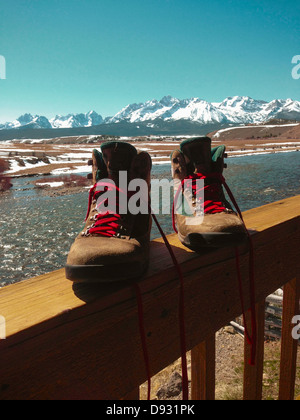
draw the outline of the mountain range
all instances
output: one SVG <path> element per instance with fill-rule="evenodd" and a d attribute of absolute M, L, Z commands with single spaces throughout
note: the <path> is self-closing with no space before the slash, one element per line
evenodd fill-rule
<path fill-rule="evenodd" d="M 103 119 L 101 115 L 97 114 L 94 110 L 84 114 L 69 114 L 65 116 L 58 115 L 50 120 L 44 116 L 34 115 L 27 113 L 21 116 L 14 121 L 5 123 L 6 124 L 0 124 L 0 130 L 7 129 L 33 128 L 40 129 L 70 128 L 83 127 L 89 127 L 99 125 L 103 123 Z"/>
<path fill-rule="evenodd" d="M 180 99 L 165 95 L 160 101 L 155 99 L 141 103 L 136 103 L 128 105 L 119 111 L 116 115 L 104 118 L 95 111 L 78 114 L 69 114 L 65 116 L 58 115 L 51 119 L 38 115 L 24 114 L 14 121 L 0 124 L 0 131 L 19 130 L 23 131 L 39 129 L 49 131 L 56 130 L 55 134 L 63 135 L 98 134 L 126 135 L 169 134 L 202 134 L 203 130 L 224 127 L 234 125 L 257 124 L 273 119 L 283 119 L 300 121 L 300 102 L 289 99 L 276 99 L 269 102 L 253 99 L 247 96 L 239 96 L 229 97 L 220 102 L 208 102 L 200 98 Z M 4 138 L 4 131 L 0 137 Z"/>
<path fill-rule="evenodd" d="M 291 99 L 283 100 L 275 100 L 268 102 L 260 100 L 256 100 L 249 97 L 241 96 L 229 97 L 219 103 L 215 102 L 211 103 L 198 98 L 185 99 L 181 100 L 170 96 L 165 96 L 160 101 L 154 100 L 143 103 L 129 105 L 124 108 L 113 117 L 106 120 L 110 123 L 124 121 L 129 121 L 133 123 L 148 121 L 154 121 L 157 119 L 161 119 L 165 121 L 175 121 L 182 120 L 191 121 L 203 124 L 211 124 L 215 123 L 224 124 L 240 124 L 259 123 L 272 119 L 300 119 L 300 102 Z"/>

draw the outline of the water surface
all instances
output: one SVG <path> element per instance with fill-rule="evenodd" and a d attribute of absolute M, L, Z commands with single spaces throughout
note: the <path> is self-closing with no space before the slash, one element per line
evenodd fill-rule
<path fill-rule="evenodd" d="M 64 267 L 70 246 L 84 225 L 84 218 L 86 213 L 88 201 L 88 191 L 68 196 L 52 197 L 45 196 L 31 184 L 32 178 L 13 179 L 13 188 L 9 194 L 0 198 L 0 287 L 13 282 L 17 282 L 38 275 Z M 227 159 L 228 167 L 224 173 L 227 182 L 231 188 L 242 211 L 300 194 L 300 153 L 296 152 L 275 154 L 248 156 Z M 170 178 L 170 165 L 158 165 L 153 167 L 152 178 Z M 156 215 L 166 234 L 173 233 L 171 215 Z M 159 236 L 157 228 L 153 224 L 152 239 Z"/>

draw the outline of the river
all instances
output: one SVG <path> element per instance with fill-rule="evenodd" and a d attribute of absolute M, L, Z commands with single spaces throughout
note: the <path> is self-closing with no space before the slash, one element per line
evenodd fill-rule
<path fill-rule="evenodd" d="M 0 287 L 58 269 L 64 266 L 72 242 L 83 227 L 88 201 L 88 191 L 72 195 L 52 197 L 46 196 L 32 185 L 32 178 L 14 178 L 12 191 L 0 198 Z M 228 167 L 224 173 L 227 181 L 242 211 L 300 194 L 300 153 L 296 152 L 247 156 L 226 159 Z M 163 165 L 154 165 L 152 171 L 152 178 L 171 178 L 170 164 Z M 172 233 L 172 226 L 171 215 L 159 214 L 157 217 L 166 234 Z M 152 239 L 159 236 L 157 228 L 153 224 Z"/>

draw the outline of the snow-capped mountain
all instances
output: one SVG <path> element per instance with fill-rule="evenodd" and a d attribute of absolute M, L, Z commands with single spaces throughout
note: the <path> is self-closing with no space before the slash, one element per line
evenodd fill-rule
<path fill-rule="evenodd" d="M 0 124 L 0 129 L 13 129 L 27 126 L 31 128 L 52 128 L 50 123 L 48 119 L 46 117 L 37 115 L 33 116 L 32 115 L 27 113 L 21 116 L 17 119 L 11 122 L 8 122 L 4 124 Z"/>
<path fill-rule="evenodd" d="M 247 96 L 239 96 L 229 97 L 220 102 L 209 102 L 199 98 L 183 99 L 178 99 L 171 96 L 166 96 L 159 100 L 154 99 L 143 103 L 136 103 L 128 105 L 122 109 L 115 115 L 104 119 L 97 112 L 93 111 L 83 114 L 69 114 L 65 116 L 58 115 L 50 120 L 44 116 L 25 114 L 14 121 L 0 124 L 0 130 L 6 129 L 35 128 L 53 129 L 60 128 L 85 128 L 97 126 L 102 124 L 115 126 L 115 124 L 122 123 L 132 124 L 145 123 L 149 128 L 155 120 L 160 128 L 162 122 L 168 125 L 179 122 L 206 126 L 211 125 L 236 125 L 254 123 L 261 123 L 273 119 L 287 119 L 300 121 L 300 102 L 289 99 L 276 99 L 269 102 L 253 99 Z"/>
<path fill-rule="evenodd" d="M 58 115 L 50 120 L 44 116 L 34 115 L 28 114 L 24 114 L 14 121 L 3 124 L 0 124 L 0 129 L 32 128 L 42 128 L 46 129 L 57 128 L 70 128 L 85 127 L 89 127 L 103 123 L 103 119 L 101 115 L 97 114 L 94 110 L 84 114 L 83 113 L 77 114 L 69 114 L 65 116 Z"/>
<path fill-rule="evenodd" d="M 205 123 L 213 121 L 222 122 L 224 116 L 211 104 L 203 100 L 196 98 L 179 100 L 170 96 L 165 96 L 160 101 L 156 100 L 148 101 L 144 103 L 134 104 L 129 105 L 124 108 L 113 117 L 106 120 L 106 122 L 115 123 L 126 120 L 132 123 L 155 120 L 155 119 L 159 118 L 166 121 L 174 121 L 183 119 Z"/>
<path fill-rule="evenodd" d="M 83 114 L 84 113 L 78 114 L 69 114 L 66 116 L 62 116 L 58 115 L 54 118 L 50 119 L 50 123 L 53 128 L 64 128 L 85 127 L 89 127 L 103 123 L 103 119 L 101 115 L 98 114 L 94 111 L 90 111 L 89 113 Z"/>
<path fill-rule="evenodd" d="M 187 120 L 197 122 L 201 124 L 212 124 L 216 123 L 225 124 L 236 124 L 259 123 L 273 118 L 294 119 L 300 119 L 300 102 L 291 99 L 283 100 L 275 100 L 268 102 L 260 100 L 256 100 L 249 97 L 240 96 L 230 97 L 219 103 L 215 102 L 211 103 L 198 98 L 184 99 L 182 100 L 167 96 L 159 100 L 153 100 L 142 103 L 129 105 L 124 108 L 113 117 L 105 121 L 111 123 L 121 122 L 125 120 L 134 123 L 152 120 L 159 118 L 165 121 L 170 121 Z"/>

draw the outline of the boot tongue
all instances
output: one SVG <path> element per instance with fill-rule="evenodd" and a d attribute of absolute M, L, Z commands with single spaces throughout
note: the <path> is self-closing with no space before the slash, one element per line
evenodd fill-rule
<path fill-rule="evenodd" d="M 128 143 L 116 141 L 108 142 L 101 145 L 101 150 L 103 155 L 103 159 L 107 168 L 108 177 L 114 181 L 117 186 L 119 183 L 119 175 L 120 171 L 129 171 L 130 169 L 133 158 L 137 155 L 137 151 L 134 146 Z"/>
<path fill-rule="evenodd" d="M 197 137 L 199 138 L 190 139 L 182 142 L 180 147 L 185 157 L 188 169 L 189 174 L 196 173 L 207 174 L 211 172 L 212 168 L 211 145 L 211 139 L 207 137 Z"/>

